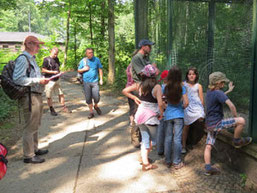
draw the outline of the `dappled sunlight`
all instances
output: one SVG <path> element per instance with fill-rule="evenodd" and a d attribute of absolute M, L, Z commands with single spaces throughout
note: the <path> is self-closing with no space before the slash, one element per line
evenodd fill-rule
<path fill-rule="evenodd" d="M 26 180 L 26 179 L 31 177 L 31 175 L 35 175 L 46 172 L 55 168 L 67 161 L 67 157 L 57 157 L 59 158 L 54 158 L 50 160 L 46 163 L 41 164 L 36 167 L 31 167 L 28 165 L 27 165 L 24 167 L 28 169 L 24 171 L 23 171 L 19 177 L 22 180 Z"/>
<path fill-rule="evenodd" d="M 79 184 L 78 189 L 79 191 L 83 187 L 93 191 L 97 187 L 95 183 L 88 176 L 97 176 L 97 183 L 102 185 L 100 187 L 105 188 L 105 192 L 156 192 L 179 189 L 178 188 L 172 179 L 170 179 L 168 171 L 162 176 L 158 175 L 158 170 L 146 172 L 142 172 L 141 167 L 138 161 L 138 152 L 126 154 L 103 154 L 93 157 L 83 156 L 83 163 L 91 163 L 88 165 L 86 164 L 82 166 L 82 171 L 80 172 L 84 174 L 79 178 L 85 180 Z M 93 165 L 90 164 L 93 163 Z"/>

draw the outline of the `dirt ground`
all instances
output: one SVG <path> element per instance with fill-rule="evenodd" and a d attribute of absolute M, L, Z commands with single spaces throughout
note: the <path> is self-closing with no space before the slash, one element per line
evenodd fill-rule
<path fill-rule="evenodd" d="M 203 175 L 204 171 L 203 153 L 205 141 L 205 137 L 184 157 L 185 167 L 177 171 L 166 172 L 168 169 L 162 164 L 163 158 L 159 157 L 156 152 L 151 152 L 151 157 L 160 168 L 159 170 L 153 171 L 150 175 L 142 174 L 141 170 L 138 170 L 139 174 L 148 177 L 157 177 L 153 182 L 158 182 L 162 177 L 169 182 L 163 184 L 171 184 L 171 180 L 175 181 L 178 187 L 178 191 L 172 190 L 164 192 L 229 192 L 233 193 L 250 192 L 257 192 L 245 188 L 244 179 L 237 173 L 226 167 L 221 166 L 218 160 L 213 160 L 215 164 L 221 171 L 221 175 L 207 177 Z M 113 164 L 116 159 L 110 161 L 110 158 L 99 158 L 100 155 L 105 156 L 116 156 L 115 152 L 122 150 L 130 152 L 127 157 L 122 153 L 117 161 L 121 161 L 123 164 L 134 156 L 129 143 L 130 137 L 124 130 L 117 130 L 115 135 L 122 135 L 115 141 L 110 141 L 110 143 L 104 143 L 101 138 L 101 135 L 108 135 L 102 139 L 109 139 L 115 140 L 116 138 L 107 133 L 113 130 L 121 124 L 128 118 L 127 113 L 120 115 L 119 109 L 122 105 L 126 105 L 127 99 L 119 94 L 109 89 L 105 89 L 101 88 L 101 96 L 105 104 L 102 104 L 104 110 L 108 113 L 111 109 L 112 115 L 106 115 L 105 119 L 109 121 L 105 124 L 101 125 L 99 120 L 99 125 L 94 125 L 92 131 L 86 131 L 86 137 L 88 134 L 88 141 L 85 141 L 85 156 L 81 156 L 85 158 L 84 167 L 89 170 L 82 170 L 80 173 L 88 176 L 88 181 L 81 177 L 82 182 L 78 181 L 78 185 L 88 188 L 90 180 L 96 176 L 101 177 L 104 173 L 89 175 L 90 169 L 93 165 L 96 168 L 91 170 L 95 172 L 106 164 Z M 22 129 L 19 121 L 18 112 L 14 112 L 12 116 L 5 124 L 5 128 L 0 130 L 1 142 L 7 145 L 10 150 L 9 158 L 13 164 L 9 169 L 10 175 L 16 176 L 16 172 L 15 164 L 21 164 L 22 156 L 21 144 L 17 144 L 22 135 Z M 83 120 L 87 120 L 87 116 L 88 110 L 84 102 L 82 95 L 82 89 L 73 89 L 74 84 L 79 84 L 76 80 L 75 72 L 65 73 L 63 79 L 73 84 L 66 84 L 65 91 L 67 94 L 67 106 L 76 113 L 81 113 L 79 118 Z M 62 152 L 68 147 L 71 148 L 72 152 L 77 156 L 76 148 L 76 144 L 79 145 L 77 137 L 73 139 L 71 134 L 69 139 L 76 140 L 73 145 L 66 146 L 57 142 L 53 143 L 51 146 L 53 154 L 49 154 L 48 161 L 45 165 L 42 163 L 42 168 L 48 166 L 51 168 L 46 172 L 39 173 L 48 180 L 50 173 L 56 177 L 56 173 L 60 172 L 60 167 L 52 168 L 52 165 L 55 165 L 55 156 L 59 157 Z M 65 127 L 67 119 L 67 115 L 61 115 L 55 119 L 49 113 L 45 98 L 44 99 L 44 119 L 49 121 L 44 121 L 43 127 L 47 130 L 45 131 L 56 135 L 60 130 L 64 130 L 75 129 L 72 127 Z M 27 170 L 32 174 L 36 173 L 30 180 L 37 178 L 38 172 L 28 170 L 27 166 L 21 168 Z M 128 170 L 125 174 L 114 165 L 112 169 L 123 174 L 117 173 L 118 176 L 128 174 Z M 41 140 L 41 144 L 46 143 L 45 140 L 52 141 L 51 136 L 44 136 Z M 91 150 L 98 151 L 103 151 L 103 154 L 91 154 Z M 60 112 L 61 106 L 55 102 L 57 113 Z M 132 182 L 125 185 L 132 185 L 139 181 L 133 178 Z M 136 162 L 132 161 L 125 164 L 132 166 Z M 117 188 L 117 178 L 112 188 Z M 18 187 L 23 185 L 18 182 L 13 182 Z M 107 153 L 114 146 L 113 152 Z M 99 186 L 99 184 L 93 187 L 92 191 Z M 69 120 L 72 124 L 76 117 L 73 117 L 74 120 Z M 50 183 L 56 189 L 55 183 Z M 136 171 L 129 169 L 129 171 L 133 171 L 131 175 Z M 110 187 L 110 182 L 105 185 Z M 139 150 L 134 148 L 133 152 Z M 65 143 L 70 140 L 63 140 Z M 119 143 L 126 141 L 126 144 Z M 84 128 L 79 126 L 79 130 Z M 106 174 L 110 175 L 112 173 L 108 172 Z M 10 180 L 7 175 L 6 180 Z M 92 123 L 88 121 L 89 126 Z M 134 169 L 139 166 L 133 166 Z M 138 186 L 143 184 L 137 183 Z M 125 149 L 129 147 L 129 151 Z M 113 145 L 118 144 L 118 147 Z M 93 160 L 91 164 L 90 159 Z M 105 164 L 104 160 L 107 160 Z M 105 171 L 111 171 L 109 169 Z M 53 180 L 56 178 L 50 178 Z"/>

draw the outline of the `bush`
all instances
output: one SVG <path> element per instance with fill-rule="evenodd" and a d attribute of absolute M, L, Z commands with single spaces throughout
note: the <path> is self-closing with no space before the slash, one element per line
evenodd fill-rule
<path fill-rule="evenodd" d="M 17 102 L 10 99 L 9 98 L 3 91 L 1 87 L 0 89 L 0 123 L 4 121 L 4 120 L 10 116 L 10 113 L 17 109 Z"/>

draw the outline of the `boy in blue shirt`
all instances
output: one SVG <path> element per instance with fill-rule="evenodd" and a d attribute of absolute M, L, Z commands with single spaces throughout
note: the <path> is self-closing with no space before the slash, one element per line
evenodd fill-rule
<path fill-rule="evenodd" d="M 207 110 L 206 115 L 206 121 L 208 133 L 206 143 L 204 154 L 205 166 L 205 175 L 210 175 L 220 173 L 217 169 L 211 166 L 211 149 L 215 142 L 217 135 L 221 130 L 226 129 L 231 127 L 235 127 L 234 132 L 233 144 L 235 148 L 240 148 L 247 145 L 251 143 L 252 139 L 251 137 L 241 138 L 241 134 L 245 125 L 245 119 L 237 116 L 237 111 L 234 105 L 224 92 L 220 90 L 224 87 L 225 83 L 230 82 L 223 73 L 219 72 L 215 72 L 209 75 L 209 89 L 206 94 L 206 106 Z M 223 103 L 227 104 L 233 116 L 232 118 L 228 118 L 224 119 L 223 110 Z"/>

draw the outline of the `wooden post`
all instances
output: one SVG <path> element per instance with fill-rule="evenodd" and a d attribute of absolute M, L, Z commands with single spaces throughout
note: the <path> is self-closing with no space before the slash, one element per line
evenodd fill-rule
<path fill-rule="evenodd" d="M 148 0 L 135 0 L 134 3 L 134 9 L 135 27 L 135 42 L 136 48 L 138 48 L 138 44 L 141 39 L 148 39 L 148 19 L 147 21 L 148 13 Z"/>
<path fill-rule="evenodd" d="M 209 3 L 209 9 L 208 26 L 208 41 L 207 58 L 207 65 L 208 75 L 212 73 L 213 69 L 214 59 L 214 52 L 213 54 L 214 47 L 214 39 L 215 21 L 215 11 L 216 7 L 215 6 L 215 2 L 216 1 L 212 0 Z"/>
<path fill-rule="evenodd" d="M 168 24 L 168 30 L 167 35 L 168 39 L 167 52 L 168 56 L 167 57 L 167 66 L 171 66 L 172 64 L 172 42 L 173 44 L 172 39 L 172 0 L 168 0 L 167 5 Z"/>
<path fill-rule="evenodd" d="M 252 35 L 252 51 L 253 49 L 252 56 L 252 65 L 251 88 L 251 96 L 250 101 L 249 120 L 249 129 L 248 133 L 253 137 L 254 142 L 257 142 L 257 22 L 256 18 L 257 14 L 257 0 L 253 0 L 253 16 Z"/>

